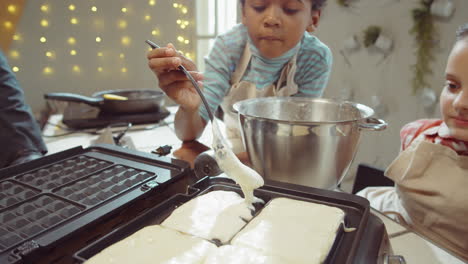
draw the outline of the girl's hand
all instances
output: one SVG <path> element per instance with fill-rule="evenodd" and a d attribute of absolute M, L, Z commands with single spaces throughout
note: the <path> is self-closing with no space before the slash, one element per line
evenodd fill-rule
<path fill-rule="evenodd" d="M 178 52 L 172 44 L 169 44 L 165 47 L 157 48 L 150 51 L 147 55 L 149 68 L 156 74 L 159 81 L 159 86 L 171 99 L 182 107 L 185 111 L 197 111 L 201 103 L 201 99 L 193 86 L 182 71 L 178 70 L 178 66 L 182 65 L 187 69 L 198 83 L 201 88 L 202 86 L 203 75 L 195 70 L 197 70 L 195 64 Z"/>

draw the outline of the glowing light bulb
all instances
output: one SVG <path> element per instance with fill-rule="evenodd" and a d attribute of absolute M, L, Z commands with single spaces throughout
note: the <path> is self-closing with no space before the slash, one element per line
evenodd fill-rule
<path fill-rule="evenodd" d="M 151 6 L 154 6 L 156 3 L 156 1 L 154 0 L 149 0 L 148 4 Z"/>
<path fill-rule="evenodd" d="M 144 19 L 147 21 L 151 20 L 151 16 L 149 15 L 145 15 Z"/>
<path fill-rule="evenodd" d="M 181 8 L 183 9 L 181 10 L 183 14 L 187 14 L 188 11 L 187 8 L 183 7 L 185 8 Z"/>
<path fill-rule="evenodd" d="M 41 43 L 44 43 L 48 40 L 44 37 L 41 37 L 40 40 Z"/>
<path fill-rule="evenodd" d="M 7 29 L 11 29 L 13 26 L 12 22 L 8 21 L 5 21 L 4 23 L 4 27 Z"/>
<path fill-rule="evenodd" d="M 7 9 L 9 13 L 14 14 L 15 14 L 17 10 L 15 5 L 11 4 L 9 5 L 8 5 Z"/>
<path fill-rule="evenodd" d="M 131 39 L 127 36 L 125 36 L 121 38 L 121 41 L 122 45 L 126 46 L 130 45 Z"/>
<path fill-rule="evenodd" d="M 81 69 L 78 65 L 74 65 L 72 69 L 74 71 L 72 72 L 79 73 L 81 72 Z"/>
<path fill-rule="evenodd" d="M 103 55 L 103 53 L 102 52 L 98 52 L 97 55 L 98 57 L 102 57 Z"/>
<path fill-rule="evenodd" d="M 70 50 L 70 55 L 75 56 L 77 54 L 76 50 Z"/>
<path fill-rule="evenodd" d="M 102 67 L 98 67 L 97 70 L 98 72 L 102 72 L 103 70 L 103 68 Z"/>
<path fill-rule="evenodd" d="M 178 3 L 174 3 L 173 6 L 174 8 L 178 8 L 179 6 L 179 4 Z"/>
<path fill-rule="evenodd" d="M 45 54 L 46 57 L 50 58 L 54 58 L 55 57 L 53 52 L 49 51 L 48 50 Z"/>
<path fill-rule="evenodd" d="M 21 40 L 21 36 L 17 34 L 14 34 L 13 36 L 13 40 L 15 40 L 16 41 Z"/>
<path fill-rule="evenodd" d="M 67 41 L 70 45 L 72 45 L 76 44 L 76 39 L 73 37 L 69 37 Z"/>
<path fill-rule="evenodd" d="M 97 12 L 97 7 L 96 6 L 92 6 L 91 9 L 92 12 Z"/>
<path fill-rule="evenodd" d="M 184 40 L 184 38 L 182 36 L 178 36 L 177 39 L 179 42 L 183 42 Z"/>
<path fill-rule="evenodd" d="M 101 37 L 96 37 L 96 39 L 95 39 L 97 43 L 100 43 L 102 41 Z"/>
<path fill-rule="evenodd" d="M 78 24 L 78 19 L 74 17 L 70 19 L 70 23 L 75 25 Z"/>
<path fill-rule="evenodd" d="M 124 53 L 120 53 L 119 56 L 122 60 L 123 59 L 125 58 L 125 54 Z"/>
<path fill-rule="evenodd" d="M 125 7 L 121 9 L 122 13 L 126 13 L 127 11 L 127 7 L 126 9 Z"/>
<path fill-rule="evenodd" d="M 154 36 L 159 36 L 160 34 L 160 33 L 159 29 L 156 29 L 152 30 L 151 34 Z"/>
<path fill-rule="evenodd" d="M 52 68 L 47 66 L 48 67 L 44 67 L 43 72 L 45 75 L 49 75 L 53 73 L 53 69 Z"/>
<path fill-rule="evenodd" d="M 189 44 L 191 42 L 188 40 L 184 40 L 184 44 Z"/>
<path fill-rule="evenodd" d="M 180 25 L 181 29 L 185 29 L 187 27 L 184 25 Z"/>
<path fill-rule="evenodd" d="M 68 7 L 70 11 L 74 11 L 76 7 L 74 6 L 76 5 L 70 4 Z"/>
<path fill-rule="evenodd" d="M 123 67 L 122 69 L 121 67 L 121 72 L 124 73 L 125 73 L 127 72 L 127 68 Z"/>
<path fill-rule="evenodd" d="M 11 50 L 13 51 L 10 51 L 10 57 L 17 59 L 15 58 L 19 58 L 19 52 L 15 50 Z"/>
<path fill-rule="evenodd" d="M 47 13 L 49 10 L 49 6 L 47 5 L 41 5 L 40 10 L 45 13 Z"/>
<path fill-rule="evenodd" d="M 13 68 L 12 66 L 12 71 L 15 72 L 19 72 L 20 68 L 19 70 L 19 67 L 14 66 Z"/>
<path fill-rule="evenodd" d="M 118 24 L 118 27 L 122 29 L 125 29 L 127 26 L 127 22 L 124 20 L 120 20 Z"/>
<path fill-rule="evenodd" d="M 177 21 L 176 19 L 176 23 L 180 25 L 182 22 L 179 18 Z"/>
<path fill-rule="evenodd" d="M 40 23 L 42 27 L 48 27 L 49 26 L 49 22 L 45 19 L 42 19 Z"/>

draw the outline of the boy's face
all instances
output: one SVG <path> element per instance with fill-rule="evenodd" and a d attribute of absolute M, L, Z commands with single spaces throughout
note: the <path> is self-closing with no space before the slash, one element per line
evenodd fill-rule
<path fill-rule="evenodd" d="M 301 39 L 306 29 L 310 32 L 315 28 L 320 16 L 320 11 L 312 11 L 312 0 L 245 0 L 242 12 L 243 13 L 242 22 L 248 29 L 249 36 L 263 57 L 270 58 L 275 58 L 280 56 L 295 46 Z"/>
<path fill-rule="evenodd" d="M 447 125 L 452 136 L 459 140 L 468 141 L 468 37 L 456 43 L 449 56 L 446 69 L 446 84 L 441 94 L 440 101 L 441 111 L 444 121 Z"/>

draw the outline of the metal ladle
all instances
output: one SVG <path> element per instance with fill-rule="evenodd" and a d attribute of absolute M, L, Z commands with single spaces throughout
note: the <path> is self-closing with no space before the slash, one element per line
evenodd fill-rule
<path fill-rule="evenodd" d="M 201 99 L 208 113 L 211 122 L 213 122 L 214 117 L 210 109 L 206 100 L 206 99 L 197 83 L 191 75 L 185 68 L 183 65 L 178 66 L 178 67 L 187 77 L 195 88 Z M 154 49 L 156 48 L 160 48 L 160 46 L 149 40 L 144 41 Z"/>

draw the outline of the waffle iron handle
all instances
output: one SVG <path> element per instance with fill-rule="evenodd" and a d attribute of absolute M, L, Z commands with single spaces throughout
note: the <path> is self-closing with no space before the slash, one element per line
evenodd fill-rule
<path fill-rule="evenodd" d="M 203 152 L 196 157 L 194 161 L 194 168 L 195 176 L 199 179 L 200 179 L 206 176 L 216 176 L 222 173 L 223 172 L 219 167 L 214 157 L 214 153 L 212 149 L 207 151 Z"/>
<path fill-rule="evenodd" d="M 391 255 L 385 254 L 384 257 L 384 264 L 406 264 L 405 258 L 403 256 L 399 255 Z"/>

